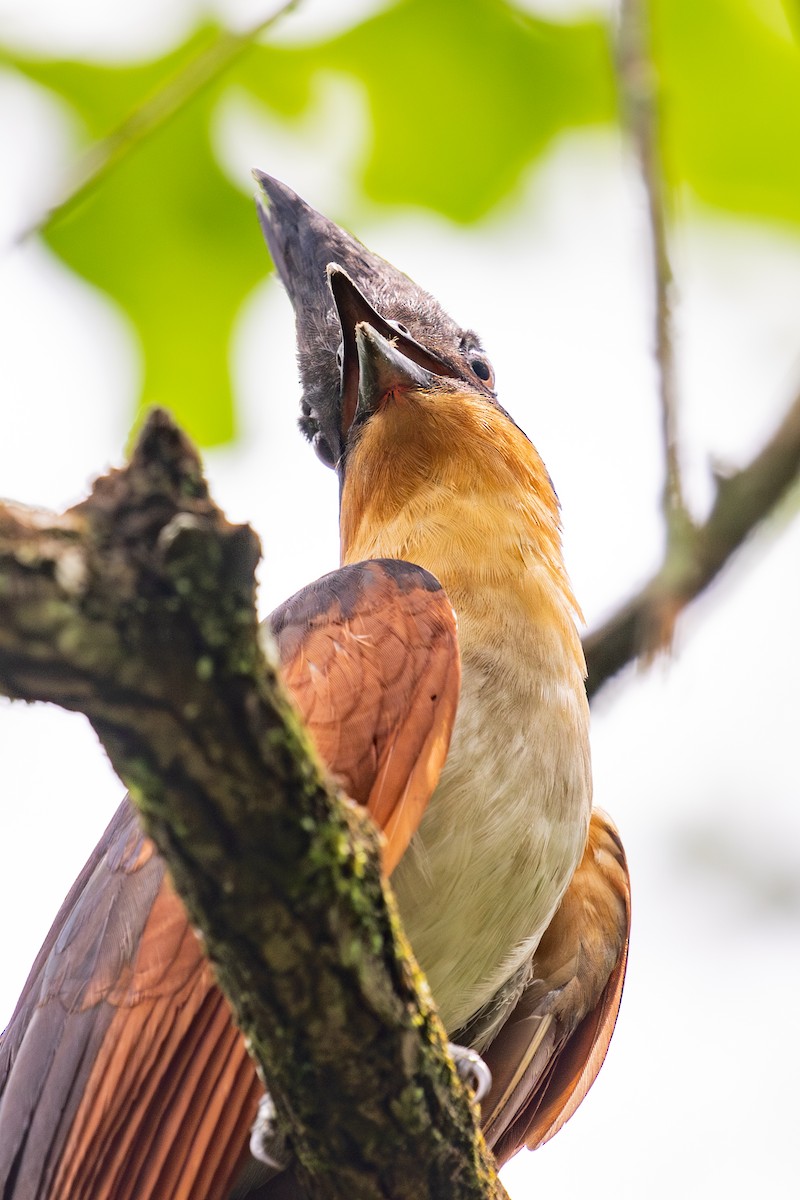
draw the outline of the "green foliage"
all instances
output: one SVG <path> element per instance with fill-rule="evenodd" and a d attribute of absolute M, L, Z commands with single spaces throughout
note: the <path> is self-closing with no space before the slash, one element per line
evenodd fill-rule
<path fill-rule="evenodd" d="M 611 49 L 606 29 L 596 20 L 564 25 L 531 18 L 496 0 L 406 0 L 331 41 L 297 50 L 261 49 L 251 55 L 240 76 L 249 88 L 275 112 L 293 116 L 309 102 L 315 78 L 323 71 L 340 71 L 359 80 L 368 99 L 372 128 L 363 182 L 367 194 L 379 202 L 429 207 L 457 221 L 475 221 L 517 185 L 523 171 L 549 148 L 555 136 L 571 128 L 614 120 L 616 108 Z"/>
<path fill-rule="evenodd" d="M 779 0 L 658 0 L 654 7 L 654 45 L 660 70 L 664 166 L 673 185 L 685 184 L 705 202 L 734 213 L 800 223 L 800 52 Z"/>
<path fill-rule="evenodd" d="M 145 372 L 142 407 L 157 404 L 169 408 L 203 445 L 228 441 L 235 429 L 227 356 L 231 330 L 243 298 L 267 270 L 268 258 L 261 250 L 251 202 L 227 181 L 212 155 L 209 128 L 217 96 L 217 87 L 200 93 L 167 124 L 105 174 L 84 202 L 46 231 L 47 241 L 72 269 L 108 293 L 127 312 L 138 331 L 144 351 Z M 62 96 L 82 117 L 91 140 L 113 129 L 161 80 L 168 78 L 210 40 L 207 30 L 176 53 L 154 63 L 133 67 L 107 67 L 76 63 L 15 61 L 29 76 Z"/>
<path fill-rule="evenodd" d="M 62 98 L 83 121 L 87 147 L 122 127 L 119 138 L 102 146 L 95 186 L 46 228 L 47 241 L 71 268 L 108 293 L 128 313 L 140 335 L 146 363 L 142 405 L 166 404 L 204 445 L 225 441 L 235 428 L 227 361 L 231 329 L 243 299 L 268 269 L 248 198 L 228 182 L 214 159 L 209 129 L 221 96 L 232 83 L 298 131 L 298 156 L 304 152 L 298 119 L 312 107 L 321 74 L 341 73 L 358 81 L 368 102 L 370 130 L 361 179 L 364 194 L 379 203 L 426 206 L 462 223 L 477 220 L 517 187 L 523 174 L 565 132 L 581 127 L 610 125 L 619 119 L 611 32 L 598 17 L 569 22 L 535 19 L 501 0 L 402 0 L 337 36 L 305 46 L 252 45 L 242 56 L 219 57 L 220 69 L 202 87 L 190 85 L 174 117 L 166 100 L 154 130 L 136 129 L 137 113 L 159 111 L 159 89 L 202 58 L 209 62 L 226 35 L 205 26 L 167 57 L 134 66 L 100 66 L 83 62 L 43 61 L 5 51 L 1 59 Z M 669 182 L 734 213 L 800 222 L 800 57 L 787 16 L 794 6 L 772 0 L 652 0 L 655 54 L 662 94 L 664 163 Z"/>

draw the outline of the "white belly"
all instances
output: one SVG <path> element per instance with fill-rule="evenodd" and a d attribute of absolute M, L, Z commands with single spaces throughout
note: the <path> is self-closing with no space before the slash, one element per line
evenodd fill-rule
<path fill-rule="evenodd" d="M 429 982 L 445 1026 L 454 1032 L 497 992 L 538 944 L 582 855 L 588 830 L 591 790 L 585 698 L 573 683 L 520 670 L 518 654 L 513 665 L 496 649 L 463 654 L 462 692 L 448 760 L 421 826 L 392 878 L 406 932 Z"/>

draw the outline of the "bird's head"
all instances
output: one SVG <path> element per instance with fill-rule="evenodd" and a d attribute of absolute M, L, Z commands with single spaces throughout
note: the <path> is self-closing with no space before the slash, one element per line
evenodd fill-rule
<path fill-rule="evenodd" d="M 341 485 L 341 528 L 343 557 L 409 557 L 442 576 L 454 556 L 477 565 L 490 555 L 495 573 L 505 553 L 516 569 L 520 545 L 535 540 L 537 555 L 560 562 L 558 504 L 546 471 L 533 446 L 496 400 L 492 368 L 476 334 L 457 325 L 430 294 L 306 203 L 282 183 L 256 171 L 259 217 L 276 267 L 295 309 L 300 372 L 303 389 L 301 426 L 323 461 L 338 471 Z M 431 546 L 441 526 L 443 547 Z M 480 544 L 458 546 L 462 537 Z M 424 546 L 416 538 L 424 530 Z"/>
<path fill-rule="evenodd" d="M 343 464 L 350 430 L 357 410 L 358 362 L 355 334 L 356 325 L 366 322 L 383 337 L 394 341 L 398 349 L 413 363 L 443 378 L 457 379 L 495 405 L 494 372 L 476 334 L 457 325 L 433 297 L 387 261 L 366 248 L 362 243 L 309 205 L 284 184 L 260 171 L 255 171 L 259 219 L 275 265 L 295 310 L 299 367 L 303 389 L 301 427 L 324 463 L 338 470 Z"/>

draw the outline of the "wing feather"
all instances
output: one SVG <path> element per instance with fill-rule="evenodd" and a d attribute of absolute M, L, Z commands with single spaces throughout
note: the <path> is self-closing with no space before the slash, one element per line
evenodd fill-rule
<path fill-rule="evenodd" d="M 134 811 L 126 799 L 69 894 L 34 965 L 12 1021 L 0 1041 L 0 1197 L 4 1200 L 198 1200 L 225 1200 L 248 1153 L 249 1130 L 263 1089 L 200 945 L 151 842 L 141 834 Z M 390 871 L 416 828 L 446 756 L 458 695 L 460 673 L 454 613 L 436 579 L 412 564 L 384 560 L 345 567 L 301 591 L 271 617 L 287 685 L 330 771 L 353 798 L 367 806 L 386 833 L 384 865 Z"/>
<path fill-rule="evenodd" d="M 458 700 L 460 677 L 455 615 L 437 580 L 421 568 L 395 560 L 376 560 L 344 567 L 286 602 L 273 616 L 273 627 L 288 686 L 313 733 L 320 755 L 348 795 L 366 806 L 385 835 L 384 866 L 390 874 L 416 830 L 446 757 Z"/>
<path fill-rule="evenodd" d="M 501 1165 L 524 1145 L 533 1150 L 551 1138 L 575 1112 L 600 1070 L 614 1029 L 624 982 L 630 925 L 630 891 L 626 857 L 615 826 L 601 810 L 592 811 L 587 849 L 561 904 L 533 957 L 530 981 L 512 1013 L 484 1055 L 493 1075 L 493 1087 L 483 1107 L 485 1137 Z"/>

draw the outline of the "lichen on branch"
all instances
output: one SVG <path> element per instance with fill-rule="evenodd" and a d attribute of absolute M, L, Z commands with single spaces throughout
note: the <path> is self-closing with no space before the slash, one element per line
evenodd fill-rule
<path fill-rule="evenodd" d="M 155 412 L 147 420 L 129 465 L 98 480 L 89 498 L 60 517 L 10 504 L 0 507 L 0 690 L 11 697 L 48 700 L 87 714 L 167 863 L 275 1101 L 298 1162 L 298 1175 L 311 1196 L 478 1198 L 505 1196 L 479 1132 L 476 1113 L 454 1075 L 441 1028 L 398 924 L 391 895 L 380 873 L 377 834 L 366 815 L 331 786 L 263 648 L 256 615 L 254 573 L 260 546 L 250 527 L 230 525 L 210 498 L 195 451 L 165 413 Z"/>

